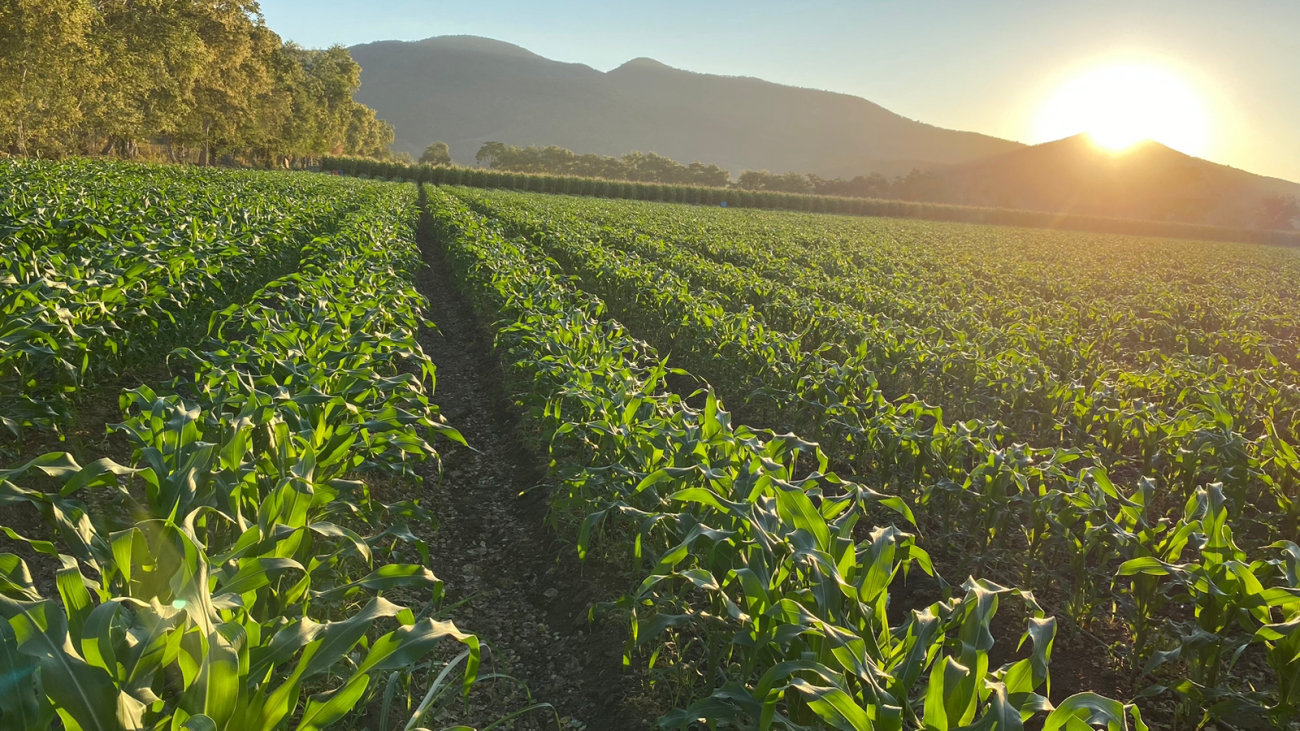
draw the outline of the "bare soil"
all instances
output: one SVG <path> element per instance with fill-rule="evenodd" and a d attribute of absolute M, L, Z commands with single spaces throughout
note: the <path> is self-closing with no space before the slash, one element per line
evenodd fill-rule
<path fill-rule="evenodd" d="M 551 705 L 507 722 L 504 728 L 645 729 L 659 713 L 646 690 L 644 673 L 622 666 L 625 620 L 600 611 L 591 622 L 588 610 L 627 591 L 629 579 L 608 566 L 578 559 L 573 540 L 558 535 L 545 522 L 548 501 L 543 463 L 521 436 L 518 417 L 504 388 L 501 367 L 491 348 L 491 336 L 454 285 L 438 243 L 422 235 L 427 267 L 417 283 L 430 304 L 426 314 L 438 327 L 422 332 L 421 345 L 437 366 L 435 401 L 448 421 L 464 435 L 471 449 L 443 440 L 438 447 L 443 459 L 441 474 L 432 463 L 426 467 L 423 503 L 436 515 L 437 529 L 428 537 L 433 572 L 445 582 L 451 620 L 489 645 L 480 673 L 500 673 L 514 679 L 488 679 L 476 685 L 466 706 L 447 708 L 431 727 L 454 721 L 481 728 L 537 702 Z"/>

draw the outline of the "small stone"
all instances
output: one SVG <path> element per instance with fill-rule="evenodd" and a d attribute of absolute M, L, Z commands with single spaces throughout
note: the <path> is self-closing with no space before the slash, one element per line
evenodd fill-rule
<path fill-rule="evenodd" d="M 546 599 L 551 600 L 555 599 L 559 593 L 558 589 L 554 588 L 549 588 L 543 592 Z"/>

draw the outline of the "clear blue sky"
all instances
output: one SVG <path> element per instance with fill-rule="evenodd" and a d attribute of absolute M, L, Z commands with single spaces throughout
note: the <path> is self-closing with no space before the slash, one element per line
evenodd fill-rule
<path fill-rule="evenodd" d="M 443 0 L 261 0 L 268 25 L 283 37 L 311 47 L 456 34 L 480 35 L 521 45 L 543 56 L 607 70 L 635 57 L 647 56 L 676 67 L 707 73 L 755 76 L 777 82 L 856 94 L 910 118 L 946 127 L 976 131 L 1025 142 L 1041 142 L 1035 123 L 1042 103 L 1071 74 L 1111 58 L 1140 56 L 1176 70 L 1201 93 L 1209 110 L 1209 144 L 1201 154 L 1214 161 L 1300 182 L 1300 0 L 1097 0 L 1073 2 L 1050 0 L 748 0 L 659 0 L 655 2 Z"/>

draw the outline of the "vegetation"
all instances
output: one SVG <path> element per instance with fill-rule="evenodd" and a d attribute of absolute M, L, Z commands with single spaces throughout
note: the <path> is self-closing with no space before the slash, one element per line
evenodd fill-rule
<path fill-rule="evenodd" d="M 1281 726 L 1300 718 L 1294 661 L 1300 621 L 1298 530 L 1300 403 L 1291 384 L 1300 379 L 1299 311 L 1289 293 L 1300 281 L 1300 262 L 1287 250 L 985 229 L 950 225 L 808 217 L 460 190 L 455 194 L 570 276 L 638 338 L 700 376 L 756 423 L 817 440 L 826 455 L 808 462 L 810 505 L 828 520 L 845 511 L 869 520 L 896 511 L 895 530 L 924 536 L 938 566 L 1033 590 L 1039 604 L 1078 629 L 1106 635 L 1114 661 L 1133 678 L 1132 697 L 1154 694 L 1178 703 L 1175 717 L 1245 727 Z M 677 459 L 611 490 L 611 506 L 588 520 L 583 530 L 612 521 L 633 534 L 655 570 L 631 601 L 638 621 L 672 637 L 682 627 L 757 620 L 751 606 L 781 607 L 776 597 L 732 596 L 706 611 L 645 594 L 675 580 L 695 591 L 722 592 L 748 574 L 734 567 L 716 574 L 711 563 L 732 550 L 748 555 L 773 537 L 751 540 L 712 511 L 735 512 L 768 487 L 802 483 L 790 471 L 750 484 L 712 459 L 697 469 Z M 802 579 L 852 564 L 819 541 L 881 534 L 837 531 L 832 520 L 826 532 L 804 525 Z M 638 411 L 616 403 L 598 415 L 577 419 L 604 453 L 632 440 L 632 425 L 608 421 Z M 660 511 L 699 501 L 711 509 L 666 538 Z M 581 478 L 582 500 L 591 500 L 623 471 L 610 465 Z M 748 642 L 732 638 L 694 651 L 723 665 Z M 820 605 L 781 609 L 787 619 L 833 617 Z M 645 459 L 674 459 L 671 440 L 651 440 Z M 854 476 L 831 491 L 823 479 L 829 465 Z M 874 637 L 923 635 L 903 624 Z M 745 689 L 765 692 L 760 664 Z M 781 506 L 794 525 L 808 510 Z M 953 678 L 968 678 L 971 666 L 963 656 Z M 710 393 L 701 428 L 707 435 L 714 396 Z M 803 598 L 832 596 L 811 587 L 793 594 Z M 585 413 L 572 404 L 555 413 Z M 655 606 L 669 616 L 644 617 Z"/>
<path fill-rule="evenodd" d="M 0 354 L 0 424 L 16 438 L 30 428 L 52 428 L 65 424 L 69 409 L 85 384 L 99 379 L 135 360 L 151 358 L 154 346 L 202 332 L 212 311 L 296 266 L 300 249 L 316 235 L 327 233 L 353 199 L 326 195 L 338 185 L 316 178 L 248 177 L 220 171 L 162 171 L 150 168 L 11 160 L 0 166 L 0 185 L 8 192 L 0 207 L 7 242 L 0 252 L 0 329 L 5 347 Z"/>
<path fill-rule="evenodd" d="M 343 47 L 309 51 L 284 42 L 264 25 L 256 0 L 221 3 L 184 2 L 140 4 L 97 0 L 15 0 L 0 6 L 0 148 L 15 154 L 46 157 L 108 153 L 135 158 L 145 143 L 156 143 L 158 156 L 207 164 L 222 158 L 270 166 L 329 152 L 383 157 L 393 139 L 392 127 L 377 119 L 373 110 L 353 101 L 361 70 Z"/>
<path fill-rule="evenodd" d="M 435 142 L 426 147 L 418 162 L 422 164 L 437 165 L 448 165 L 452 164 L 452 160 L 449 146 L 443 142 Z"/>
<path fill-rule="evenodd" d="M 1069 698 L 1053 710 L 1044 693 L 1055 628 L 1029 594 L 975 579 L 915 613 L 890 610 L 891 586 L 910 572 L 933 574 L 929 556 L 917 543 L 911 511 L 903 501 L 831 474 L 820 448 L 797 437 L 735 426 L 709 388 L 686 399 L 666 385 L 675 374 L 654 350 L 608 316 L 601 300 L 573 287 L 536 244 L 503 236 L 493 222 L 440 195 L 432 208 L 439 232 L 468 290 L 486 311 L 504 318 L 498 337 L 523 401 L 549 448 L 563 485 L 552 499 L 553 510 L 580 516 L 578 551 L 603 550 L 625 558 L 643 578 L 620 603 L 631 617 L 629 650 L 645 649 L 653 666 L 659 656 L 685 684 L 684 707 L 661 721 L 674 728 L 698 722 L 727 727 L 802 728 L 817 721 L 836 728 L 1021 728 L 1023 720 L 1037 715 L 1050 730 L 1095 722 L 1143 728 L 1137 709 L 1087 693 Z M 1028 618 L 1022 634 L 1002 641 L 1022 649 L 1021 657 L 993 666 L 993 619 L 1001 603 L 1015 602 Z M 872 517 L 886 515 L 905 527 L 868 525 Z"/>
<path fill-rule="evenodd" d="M 631 152 L 620 157 L 599 156 L 592 154 L 579 154 L 557 146 L 538 147 L 534 146 L 519 147 L 496 142 L 486 142 L 475 155 L 476 162 L 493 170 L 626 181 L 721 187 L 729 184 L 729 173 L 720 167 L 696 162 L 686 165 L 654 153 Z"/>
<path fill-rule="evenodd" d="M 936 173 L 928 173 L 913 169 L 907 176 L 899 176 L 891 181 L 879 173 L 847 179 L 840 178 L 828 179 L 816 175 L 791 172 L 777 174 L 766 171 L 747 171 L 741 174 L 737 181 L 737 187 L 747 190 L 813 194 L 829 196 L 895 199 L 914 201 L 944 202 L 950 197 L 943 177 Z"/>
<path fill-rule="evenodd" d="M 414 189 L 346 181 L 161 168 L 7 162 L 1 172 L 49 193 L 97 188 L 104 176 L 125 175 L 138 198 L 109 186 L 104 200 L 60 208 L 10 206 L 2 220 L 23 235 L 4 238 L 5 276 L 21 290 L 72 260 L 91 275 L 61 282 L 71 303 L 38 312 L 46 331 L 69 336 L 83 363 L 111 353 L 119 330 L 142 327 L 135 298 L 142 289 L 171 290 L 197 308 L 202 285 L 182 276 L 195 266 L 256 280 L 273 274 L 239 257 L 292 250 L 296 255 L 292 272 L 258 283 L 248 300 L 211 312 L 206 337 L 167 356 L 175 379 L 121 393 L 122 423 L 112 427 L 129 444 L 129 459 L 46 452 L 0 472 L 0 501 L 11 514 L 39 514 L 37 534 L 2 526 L 9 552 L 0 553 L 0 664 L 5 680 L 0 725 L 14 729 L 70 728 L 316 729 L 332 724 L 384 692 L 388 701 L 428 688 L 426 704 L 446 690 L 440 664 L 424 679 L 428 653 L 444 639 L 463 643 L 466 652 L 448 668 L 472 683 L 479 655 L 478 639 L 437 618 L 442 583 L 422 564 L 403 560 L 426 551 L 405 524 L 430 518 L 414 503 L 381 504 L 357 477 L 365 471 L 410 476 L 413 462 L 436 457 L 433 435 L 461 440 L 429 400 L 435 369 L 416 341 L 422 300 L 410 280 L 420 261 L 413 239 Z M 136 281 L 153 264 L 140 248 L 168 220 L 197 246 L 168 259 L 180 281 Z M 273 223 L 287 195 L 308 219 L 331 220 L 308 239 L 294 239 L 291 227 Z M 103 310 L 120 328 L 83 327 L 82 310 Z M 207 247 L 209 228 L 235 235 L 229 247 Z M 0 315 L 0 333 L 25 332 L 28 323 Z M 149 203 L 165 195 L 174 202 L 151 222 Z M 94 243 L 77 258 L 64 251 L 90 234 Z M 209 189 L 237 185 L 238 203 Z M 96 288 L 95 277 L 116 277 L 123 284 Z M 40 388 L 44 371 L 16 386 Z M 261 236 L 278 240 L 244 253 Z M 123 273 L 123 260 L 140 258 Z"/>
<path fill-rule="evenodd" d="M 733 208 L 765 208 L 864 216 L 883 216 L 1002 225 L 1194 239 L 1300 245 L 1300 235 L 1295 232 L 1229 228 L 1169 221 L 1152 221 L 1089 216 L 884 199 L 851 198 L 757 190 L 603 180 L 595 178 L 505 172 L 480 168 L 411 165 L 397 162 L 341 157 L 324 157 L 321 162 L 322 168 L 350 175 L 431 183 L 587 196 L 685 203 Z"/>
<path fill-rule="evenodd" d="M 626 593 L 607 604 L 627 620 L 626 662 L 642 664 L 671 706 L 664 727 L 1145 729 L 1144 717 L 1171 726 L 1284 727 L 1300 718 L 1300 455 L 1300 305 L 1300 259 L 1289 249 L 535 195 L 464 188 L 426 189 L 423 214 L 459 285 L 493 327 L 508 386 L 549 466 L 551 522 L 569 534 L 579 555 L 611 561 L 629 576 Z M 434 402 L 435 367 L 418 343 L 424 302 L 415 288 L 417 200 L 413 186 L 312 175 L 79 162 L 0 161 L 0 181 L 14 192 L 0 204 L 0 325 L 5 461 L 0 477 L 0 679 L 0 727 L 25 729 L 324 728 L 366 709 L 387 716 L 397 707 L 414 730 L 431 704 L 478 678 L 479 639 L 442 619 L 443 588 L 411 526 L 433 518 L 415 501 L 381 502 L 366 480 L 412 478 L 416 463 L 439 459 L 435 438 L 464 442 Z M 162 351 L 168 374 L 118 393 L 117 449 L 45 451 L 98 381 Z M 1118 699 L 1051 680 L 1081 639 L 1094 658 L 1122 674 Z M 484 170 L 377 167 L 444 179 L 573 181 Z M 777 194 L 680 188 L 704 196 Z"/>
<path fill-rule="evenodd" d="M 634 152 L 618 157 L 581 154 L 556 146 L 537 146 L 519 147 L 497 142 L 486 142 L 474 157 L 479 165 L 501 171 L 610 180 L 673 184 L 706 187 L 731 187 L 730 173 L 718 166 L 696 162 L 686 165 L 654 153 Z M 940 177 L 915 171 L 891 182 L 878 173 L 849 179 L 826 179 L 815 175 L 790 172 L 776 175 L 767 171 L 745 171 L 736 182 L 735 187 L 745 190 L 872 198 L 893 198 L 911 200 L 939 200 L 942 189 Z"/>
<path fill-rule="evenodd" d="M 1295 227 L 1296 220 L 1300 220 L 1300 202 L 1293 196 L 1272 195 L 1264 198 L 1261 208 L 1260 228 L 1268 229 L 1289 230 Z"/>

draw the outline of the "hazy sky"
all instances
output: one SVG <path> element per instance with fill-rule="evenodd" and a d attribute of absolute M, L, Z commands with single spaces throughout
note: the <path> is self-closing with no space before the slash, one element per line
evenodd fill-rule
<path fill-rule="evenodd" d="M 1114 59 L 1135 59 L 1176 72 L 1200 94 L 1208 111 L 1208 143 L 1201 156 L 1250 171 L 1300 181 L 1300 0 L 1093 0 L 1073 2 L 1038 0 L 752 0 L 744 1 L 658 0 L 654 2 L 444 0 L 261 0 L 268 25 L 284 37 L 312 47 L 390 39 L 415 40 L 437 35 L 474 34 L 511 42 L 549 58 L 608 70 L 634 57 L 647 56 L 679 68 L 708 73 L 755 76 L 776 82 L 857 94 L 910 118 L 945 127 L 976 131 L 1029 143 L 1042 142 L 1037 118 L 1045 101 L 1073 76 Z"/>

